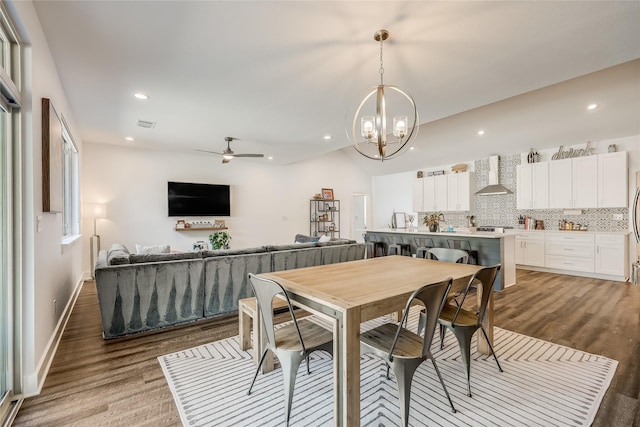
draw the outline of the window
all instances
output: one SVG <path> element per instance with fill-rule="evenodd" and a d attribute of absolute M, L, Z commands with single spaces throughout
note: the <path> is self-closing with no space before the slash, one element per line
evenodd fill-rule
<path fill-rule="evenodd" d="M 63 118 L 63 199 L 63 242 L 75 237 L 79 235 L 79 207 L 78 164 L 78 152 L 68 131 L 66 124 Z"/>
<path fill-rule="evenodd" d="M 21 96 L 20 92 L 21 58 L 17 34 L 4 8 L 4 2 L 0 2 L 0 228 L 1 232 L 0 245 L 0 424 L 4 424 L 18 408 L 19 404 L 14 395 L 14 391 L 20 392 L 21 383 L 14 383 L 14 379 L 21 375 L 19 362 L 22 352 L 14 347 L 14 337 L 19 335 L 21 322 L 20 295 L 21 282 L 18 275 L 14 275 L 13 265 L 20 256 L 14 248 L 21 247 L 21 221 L 13 209 L 21 195 L 20 179 L 15 179 L 18 173 L 13 154 L 20 149 L 20 116 Z"/>

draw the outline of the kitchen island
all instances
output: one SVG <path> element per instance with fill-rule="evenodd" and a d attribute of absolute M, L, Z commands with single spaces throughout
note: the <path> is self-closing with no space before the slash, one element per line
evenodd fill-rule
<path fill-rule="evenodd" d="M 515 263 L 515 236 L 511 234 L 488 232 L 467 231 L 441 232 L 431 232 L 427 229 L 417 228 L 413 229 L 381 229 L 367 230 L 367 234 L 372 236 L 376 240 L 381 240 L 387 243 L 405 243 L 410 245 L 412 254 L 416 253 L 416 238 L 427 237 L 433 240 L 435 247 L 448 247 L 447 240 L 451 239 L 468 240 L 472 250 L 478 251 L 478 265 L 488 266 L 500 263 L 502 267 L 494 284 L 494 290 L 500 291 L 516 282 Z"/>

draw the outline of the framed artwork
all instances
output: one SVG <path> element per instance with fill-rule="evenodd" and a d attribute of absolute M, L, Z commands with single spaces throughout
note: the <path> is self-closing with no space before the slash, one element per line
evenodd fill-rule
<path fill-rule="evenodd" d="M 225 222 L 226 221 L 217 219 L 214 222 L 213 228 L 225 228 Z"/>
<path fill-rule="evenodd" d="M 334 198 L 333 189 L 323 188 L 322 191 L 322 196 L 324 200 L 333 200 Z"/>
<path fill-rule="evenodd" d="M 396 212 L 394 213 L 395 217 L 396 228 L 406 228 L 405 213 L 401 212 Z"/>
<path fill-rule="evenodd" d="M 63 150 L 62 124 L 50 100 L 42 97 L 42 190 L 43 212 L 47 212 L 58 213 L 63 212 Z"/>

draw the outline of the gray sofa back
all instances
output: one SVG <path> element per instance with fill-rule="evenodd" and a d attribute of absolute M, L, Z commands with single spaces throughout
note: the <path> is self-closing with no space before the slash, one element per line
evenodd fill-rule
<path fill-rule="evenodd" d="M 104 338 L 113 338 L 205 318 L 237 312 L 238 300 L 253 296 L 248 280 L 248 273 L 255 274 L 341 262 L 364 258 L 365 244 L 342 239 L 324 243 L 309 243 L 251 248 L 239 250 L 204 251 L 190 253 L 134 255 L 121 245 L 115 245 L 108 251 L 101 251 L 96 264 L 95 274 Z"/>
<path fill-rule="evenodd" d="M 96 267 L 95 274 L 104 338 L 111 338 L 163 327 L 195 320 L 203 317 L 204 297 L 204 259 L 192 259 L 190 260 L 156 262 L 140 264 L 130 264 Z"/>

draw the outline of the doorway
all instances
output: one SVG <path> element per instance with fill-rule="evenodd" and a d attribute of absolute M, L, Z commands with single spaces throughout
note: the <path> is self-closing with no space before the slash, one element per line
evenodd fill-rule
<path fill-rule="evenodd" d="M 363 235 L 366 231 L 367 225 L 367 195 L 360 193 L 354 193 L 353 196 L 352 221 L 352 234 L 351 238 L 359 243 L 364 241 Z"/>

